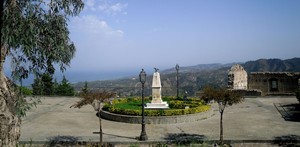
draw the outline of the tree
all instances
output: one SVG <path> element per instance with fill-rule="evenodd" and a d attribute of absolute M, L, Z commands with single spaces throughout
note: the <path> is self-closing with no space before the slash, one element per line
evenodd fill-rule
<path fill-rule="evenodd" d="M 223 145 L 223 114 L 226 107 L 226 106 L 230 106 L 234 104 L 241 103 L 244 99 L 241 94 L 237 91 L 224 89 L 214 89 L 210 87 L 206 87 L 204 90 L 203 97 L 207 99 L 215 100 L 218 104 L 220 116 L 220 144 Z"/>
<path fill-rule="evenodd" d="M 33 95 L 53 95 L 54 91 L 54 83 L 52 81 L 52 77 L 49 73 L 45 73 L 40 76 L 36 76 L 32 85 L 33 91 Z"/>
<path fill-rule="evenodd" d="M 85 81 L 84 86 L 81 90 L 80 95 L 83 96 L 87 94 L 88 94 L 89 90 L 88 89 L 88 83 L 89 82 Z"/>
<path fill-rule="evenodd" d="M 33 95 L 53 95 L 54 93 L 54 82 L 52 82 L 52 77 L 49 73 L 45 73 L 40 76 L 36 76 L 32 85 L 33 91 Z"/>
<path fill-rule="evenodd" d="M 103 137 L 102 126 L 100 112 L 102 108 L 101 106 L 103 102 L 108 101 L 109 98 L 115 97 L 115 93 L 111 92 L 103 91 L 96 91 L 92 92 L 90 91 L 85 94 L 81 95 L 81 99 L 69 108 L 75 107 L 73 108 L 79 108 L 79 109 L 83 106 L 88 104 L 93 106 L 94 110 L 97 111 L 97 115 L 99 119 L 99 124 L 100 142 L 100 146 L 102 146 L 103 142 Z"/>
<path fill-rule="evenodd" d="M 53 84 L 53 94 L 56 95 L 57 93 L 58 88 L 59 84 L 57 81 L 57 79 L 55 77 Z"/>
<path fill-rule="evenodd" d="M 40 79 L 37 75 L 36 78 L 34 80 L 33 84 L 31 84 L 33 92 L 33 95 L 43 95 L 43 91 L 42 88 L 43 90 L 42 84 L 41 77 Z"/>
<path fill-rule="evenodd" d="M 42 79 L 42 84 L 43 90 L 42 88 L 43 94 L 44 95 L 53 95 L 53 91 L 54 91 L 53 87 L 52 76 L 48 73 L 44 73 L 43 75 L 42 73 L 41 81 Z"/>
<path fill-rule="evenodd" d="M 56 95 L 67 96 L 74 96 L 75 92 L 74 91 L 74 87 L 71 86 L 71 85 L 65 77 L 64 75 L 63 78 L 60 84 L 58 85 L 56 90 L 54 91 L 56 91 Z"/>
<path fill-rule="evenodd" d="M 62 72 L 64 71 L 74 56 L 75 51 L 75 47 L 69 38 L 69 31 L 67 27 L 67 23 L 68 17 L 78 15 L 83 8 L 84 5 L 82 0 L 15 0 L 3 0 L 1 3 L 1 39 L 0 74 L 0 102 L 1 106 L 0 115 L 0 138 L 2 142 L 0 146 L 16 146 L 17 143 L 20 136 L 20 131 L 21 117 L 26 113 L 16 113 L 21 111 L 24 112 L 29 109 L 22 109 L 24 105 L 28 106 L 27 102 L 15 92 L 15 88 L 12 86 L 14 82 L 10 81 L 4 74 L 3 66 L 7 56 L 11 60 L 12 68 L 12 75 L 13 79 L 21 82 L 23 79 L 27 78 L 29 74 L 38 74 L 53 70 L 53 64 L 58 65 Z M 23 103 L 17 103 L 18 101 L 23 101 Z"/>

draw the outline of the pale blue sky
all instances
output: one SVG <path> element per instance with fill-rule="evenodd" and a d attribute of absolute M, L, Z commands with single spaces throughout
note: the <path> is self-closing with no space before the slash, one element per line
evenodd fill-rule
<path fill-rule="evenodd" d="M 83 72 L 115 72 L 132 70 L 138 72 L 142 68 L 149 68 L 157 67 L 161 69 L 173 67 L 177 63 L 182 66 L 211 63 L 220 63 L 241 62 L 263 58 L 279 58 L 283 59 L 299 57 L 300 53 L 300 0 L 85 0 L 85 10 L 78 17 L 70 18 L 69 26 L 71 33 L 71 38 L 74 42 L 77 48 L 77 53 L 71 64 L 69 71 Z"/>

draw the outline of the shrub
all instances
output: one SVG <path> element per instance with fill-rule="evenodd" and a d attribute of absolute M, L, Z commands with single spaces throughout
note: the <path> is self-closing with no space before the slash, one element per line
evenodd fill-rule
<path fill-rule="evenodd" d="M 170 109 L 171 108 L 180 109 L 184 109 L 185 107 L 185 105 L 183 101 L 177 100 L 173 100 L 169 102 Z"/>
<path fill-rule="evenodd" d="M 23 87 L 20 87 L 23 94 L 27 96 L 31 96 L 32 94 L 32 90 L 26 87 L 22 86 Z"/>

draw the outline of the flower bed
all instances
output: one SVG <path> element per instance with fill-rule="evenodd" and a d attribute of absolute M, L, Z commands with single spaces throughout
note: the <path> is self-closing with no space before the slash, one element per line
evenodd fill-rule
<path fill-rule="evenodd" d="M 195 98 L 189 98 L 185 100 L 181 99 L 178 99 L 170 97 L 164 97 L 163 100 L 168 102 L 170 107 L 170 109 L 151 109 L 153 110 L 146 109 L 145 111 L 145 115 L 148 116 L 167 116 L 182 115 L 198 113 L 203 112 L 210 110 L 211 106 L 210 105 L 206 105 L 202 100 Z M 108 103 L 104 105 L 103 110 L 113 113 L 125 115 L 140 116 L 142 113 L 142 107 L 141 98 L 120 98 L 122 99 L 117 99 L 112 101 L 112 103 Z M 145 103 L 150 102 L 150 98 L 145 98 Z"/>

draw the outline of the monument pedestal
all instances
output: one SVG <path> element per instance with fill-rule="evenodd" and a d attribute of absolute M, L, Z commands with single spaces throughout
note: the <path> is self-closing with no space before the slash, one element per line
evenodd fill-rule
<path fill-rule="evenodd" d="M 147 103 L 145 109 L 168 109 L 169 107 L 168 103 L 167 102 L 155 103 L 150 102 L 152 103 Z"/>
<path fill-rule="evenodd" d="M 163 102 L 161 98 L 161 86 L 160 75 L 157 71 L 157 69 L 153 75 L 152 86 L 152 99 L 151 103 L 147 103 L 145 109 L 168 109 L 169 107 L 170 106 L 166 103 L 168 102 Z"/>

